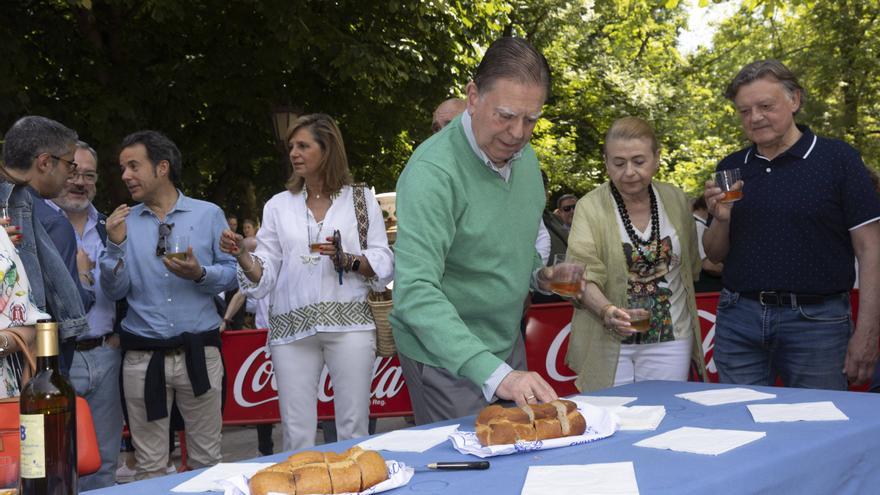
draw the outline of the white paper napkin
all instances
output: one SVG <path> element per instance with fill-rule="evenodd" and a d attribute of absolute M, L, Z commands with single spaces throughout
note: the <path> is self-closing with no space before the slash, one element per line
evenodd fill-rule
<path fill-rule="evenodd" d="M 420 430 L 410 429 L 393 431 L 367 440 L 357 445 L 366 450 L 381 450 L 403 452 L 414 452 L 421 453 L 445 441 L 460 426 L 457 424 L 448 426 Z"/>
<path fill-rule="evenodd" d="M 705 391 L 676 394 L 677 397 L 689 400 L 705 406 L 710 406 L 741 402 L 771 399 L 776 398 L 775 394 L 765 393 L 746 388 L 738 387 L 733 388 L 705 390 Z"/>
<path fill-rule="evenodd" d="M 637 400 L 637 397 L 607 396 L 572 396 L 565 399 L 575 402 L 579 407 L 586 404 L 591 405 L 596 407 L 609 408 L 613 409 L 619 406 L 623 406 Z"/>
<path fill-rule="evenodd" d="M 756 423 L 802 421 L 829 421 L 848 420 L 849 418 L 830 401 L 787 404 L 755 404 L 747 406 L 753 418 Z"/>
<path fill-rule="evenodd" d="M 392 460 L 386 460 L 389 478 L 365 491 L 359 493 L 356 495 L 370 495 L 383 492 L 406 485 L 414 475 L 414 469 L 406 464 Z M 241 474 L 234 476 L 222 481 L 224 495 L 250 495 L 248 484 L 249 477 L 253 475 L 253 473 L 247 476 Z M 344 495 L 354 495 L 352 494 L 341 494 Z"/>
<path fill-rule="evenodd" d="M 641 441 L 634 444 L 636 446 L 708 455 L 718 455 L 767 436 L 765 432 L 717 429 L 710 429 L 690 427 L 681 427 Z"/>
<path fill-rule="evenodd" d="M 617 417 L 620 430 L 655 430 L 662 421 L 666 413 L 665 407 L 661 405 L 655 406 L 621 406 L 616 408 L 612 411 Z"/>
<path fill-rule="evenodd" d="M 171 491 L 181 493 L 192 492 L 216 491 L 220 492 L 224 491 L 224 486 L 219 482 L 231 477 L 240 475 L 249 477 L 258 471 L 276 463 L 219 463 L 207 469 L 198 475 L 174 487 Z"/>
<path fill-rule="evenodd" d="M 560 494 L 573 495 L 639 495 L 638 486 L 632 462 L 618 462 L 583 465 L 530 466 L 520 495 L 556 495 Z"/>
<path fill-rule="evenodd" d="M 481 445 L 474 431 L 456 431 L 449 436 L 454 448 L 460 453 L 473 455 L 483 458 L 501 455 L 571 446 L 587 443 L 610 436 L 616 431 L 618 426 L 616 418 L 607 409 L 586 405 L 577 409 L 584 417 L 587 426 L 584 434 L 582 435 L 535 441 L 521 441 L 514 444 L 494 445 L 485 447 Z"/>

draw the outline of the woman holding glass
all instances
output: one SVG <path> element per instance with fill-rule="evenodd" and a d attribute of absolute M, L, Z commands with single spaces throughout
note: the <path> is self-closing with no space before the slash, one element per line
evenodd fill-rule
<path fill-rule="evenodd" d="M 370 191 L 364 189 L 369 225 L 366 235 L 366 250 L 361 250 L 351 177 L 341 134 L 335 122 L 325 114 L 300 116 L 286 135 L 293 172 L 285 191 L 274 196 L 265 206 L 255 252 L 249 255 L 242 245 L 242 236 L 226 230 L 221 237 L 221 249 L 237 256 L 239 285 L 246 297 L 258 298 L 269 297 L 269 345 L 278 393 L 284 436 L 284 451 L 314 446 L 317 423 L 317 399 L 319 380 L 323 367 L 327 365 L 332 381 L 338 439 L 343 440 L 367 435 L 372 371 L 375 358 L 375 325 L 367 300 L 368 289 L 383 290 L 393 277 L 393 256 L 388 246 L 381 209 Z"/>
<path fill-rule="evenodd" d="M 705 376 L 693 283 L 701 269 L 694 224 L 686 195 L 674 185 L 652 181 L 659 168 L 659 147 L 654 131 L 646 121 L 633 116 L 616 120 L 607 132 L 604 147 L 604 161 L 610 181 L 596 188 L 578 202 L 569 236 L 568 261 L 584 264 L 587 281 L 583 291 L 575 302 L 578 307 L 573 318 L 571 340 L 566 358 L 567 364 L 579 374 L 575 385 L 583 392 L 644 380 L 687 380 L 692 356 Z"/>

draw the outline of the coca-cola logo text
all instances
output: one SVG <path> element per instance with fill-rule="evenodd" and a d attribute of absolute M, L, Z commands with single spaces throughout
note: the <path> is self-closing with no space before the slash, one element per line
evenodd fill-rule
<path fill-rule="evenodd" d="M 267 346 L 262 346 L 249 354 L 237 371 L 233 383 L 233 397 L 236 404 L 244 408 L 256 407 L 277 400 L 277 385 Z M 384 400 L 394 398 L 404 388 L 404 381 L 401 367 L 392 365 L 392 358 L 377 358 L 373 364 L 371 397 L 373 403 L 384 404 Z M 325 365 L 320 375 L 318 393 L 318 401 L 328 403 L 333 400 L 333 391 L 328 369 Z"/>

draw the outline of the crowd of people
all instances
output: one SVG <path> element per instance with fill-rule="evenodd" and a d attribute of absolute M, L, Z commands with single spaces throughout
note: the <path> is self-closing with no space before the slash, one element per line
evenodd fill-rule
<path fill-rule="evenodd" d="M 333 382 L 336 431 L 340 440 L 368 435 L 371 379 L 376 353 L 376 325 L 367 298 L 394 282 L 394 306 L 390 318 L 417 425 L 469 415 L 496 401 L 531 404 L 556 400 L 557 393 L 537 372 L 527 371 L 521 321 L 528 301 L 551 297 L 554 282 L 563 275 L 577 282 L 574 292 L 556 292 L 576 307 L 566 362 L 577 374 L 577 389 L 586 391 L 649 379 L 687 380 L 692 369 L 707 378 L 694 292 L 700 278 L 712 277 L 720 290 L 713 356 L 722 382 L 771 386 L 779 376 L 786 386 L 838 389 L 872 380 L 880 330 L 880 199 L 859 153 L 842 141 L 820 137 L 795 120 L 805 95 L 793 72 L 775 60 L 747 64 L 733 79 L 727 91 L 750 145 L 720 160 L 717 171 L 739 170 L 731 189 L 714 179 L 706 182 L 703 197 L 691 202 L 678 187 L 656 180 L 662 149 L 649 121 L 626 115 L 609 126 L 601 152 L 609 180 L 584 196 L 563 194 L 548 208 L 548 184 L 530 140 L 551 88 L 550 69 L 543 55 L 521 38 L 503 37 L 490 44 L 465 91 L 466 98 L 444 101 L 434 114 L 433 134 L 414 151 L 396 187 L 397 236 L 391 251 L 381 210 L 371 190 L 352 179 L 342 133 L 332 117 L 319 113 L 300 116 L 286 134 L 292 173 L 283 190 L 266 202 L 260 223 L 225 214 L 218 205 L 184 195 L 180 182 L 183 159 L 176 144 L 162 133 L 145 129 L 124 137 L 116 161 L 134 205 L 121 204 L 106 217 L 95 208 L 98 154 L 71 129 L 46 117 L 26 116 L 14 123 L 4 137 L 0 250 L 4 287 L 0 307 L 0 398 L 18 394 L 24 365 L 13 333 L 32 343 L 36 320 L 50 318 L 59 323 L 62 369 L 92 409 L 102 460 L 100 471 L 79 481 L 81 490 L 113 485 L 123 420 L 131 431 L 138 480 L 167 474 L 171 406 L 183 416 L 191 468 L 219 463 L 223 369 L 220 332 L 250 326 L 265 327 L 278 392 L 285 451 L 315 444 L 319 377 L 326 364 Z M 849 299 L 858 272 L 860 288 L 857 324 L 853 324 Z"/>

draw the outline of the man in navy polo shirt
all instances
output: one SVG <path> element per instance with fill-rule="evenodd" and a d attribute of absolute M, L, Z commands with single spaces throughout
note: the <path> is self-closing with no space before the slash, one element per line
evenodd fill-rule
<path fill-rule="evenodd" d="M 712 180 L 707 182 L 704 196 L 714 219 L 703 240 L 706 253 L 713 262 L 724 262 L 723 285 L 717 312 L 714 357 L 722 383 L 772 385 L 778 375 L 787 386 L 828 389 L 847 389 L 847 379 L 857 385 L 871 379 L 878 356 L 880 325 L 880 204 L 858 151 L 841 141 L 818 137 L 793 119 L 802 105 L 803 91 L 794 74 L 777 60 L 753 62 L 742 69 L 729 86 L 725 96 L 733 101 L 751 146 L 725 157 L 716 169 L 741 169 L 743 199 L 733 203 L 720 203 L 725 196 Z M 860 294 L 857 324 L 853 332 L 848 293 L 855 280 L 854 257 L 859 261 Z"/>

